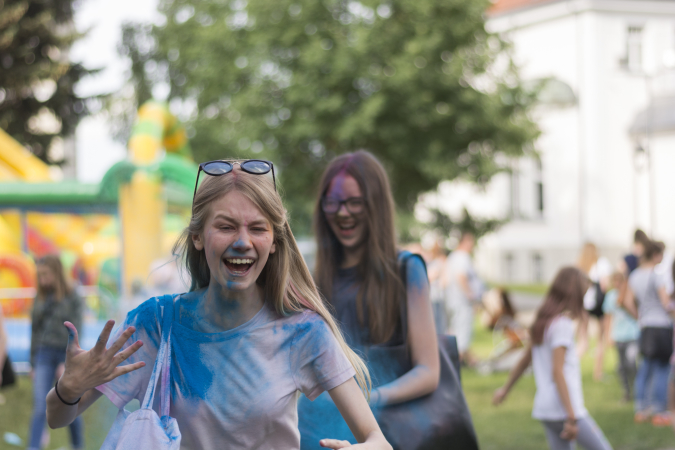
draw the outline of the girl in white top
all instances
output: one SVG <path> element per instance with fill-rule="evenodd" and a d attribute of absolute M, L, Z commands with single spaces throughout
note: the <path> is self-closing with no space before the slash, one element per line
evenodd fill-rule
<path fill-rule="evenodd" d="M 587 278 L 579 269 L 567 267 L 560 270 L 553 282 L 530 330 L 532 343 L 530 347 L 510 374 L 506 384 L 495 392 L 493 402 L 496 405 L 502 402 L 510 390 L 532 362 L 536 385 L 536 391 L 532 416 L 541 421 L 545 429 L 548 443 L 551 450 L 571 450 L 575 448 L 575 441 L 588 450 L 612 450 L 611 446 L 584 406 L 580 368 L 574 340 L 575 328 L 573 320 L 581 317 L 584 313 L 583 298 L 588 286 Z"/>
<path fill-rule="evenodd" d="M 593 376 L 595 381 L 601 381 L 603 376 L 604 354 L 608 336 L 607 322 L 604 318 L 603 305 L 605 294 L 608 290 L 610 278 L 613 271 L 613 267 L 607 258 L 599 256 L 597 248 L 593 243 L 587 242 L 583 247 L 576 266 L 587 275 L 591 283 L 585 294 L 583 303 L 585 310 L 589 313 L 581 316 L 578 335 L 579 341 L 578 352 L 581 357 L 588 350 L 589 334 L 589 319 L 595 318 L 598 324 L 597 328 L 598 334 L 596 343 Z"/>
<path fill-rule="evenodd" d="M 326 309 L 293 237 L 283 205 L 271 178 L 263 175 L 273 169 L 268 161 L 253 160 L 238 162 L 213 161 L 199 166 L 208 175 L 194 195 L 191 221 L 181 241 L 193 285 L 187 294 L 150 299 L 128 314 L 124 325 L 105 348 L 114 323 L 108 321 L 95 347 L 88 352 L 79 347 L 76 328 L 69 322 L 64 323 L 70 332 L 64 373 L 47 397 L 48 424 L 54 429 L 69 424 L 103 394 L 119 407 L 141 397 L 147 388 L 160 341 L 164 305 L 173 301 L 174 318 L 171 329 L 171 416 L 176 419 L 182 436 L 180 448 L 209 450 L 300 449 L 297 409 L 298 391 L 312 399 L 327 390 L 360 444 L 326 438 L 315 444 L 332 449 L 390 450 L 356 381 L 366 390 L 371 383 L 363 361 L 347 346 L 332 316 Z"/>

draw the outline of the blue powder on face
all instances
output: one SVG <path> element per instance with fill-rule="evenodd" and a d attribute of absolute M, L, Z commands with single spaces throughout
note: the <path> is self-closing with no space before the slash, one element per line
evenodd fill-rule
<path fill-rule="evenodd" d="M 242 239 L 238 239 L 233 245 L 232 243 L 232 248 L 240 252 L 239 249 L 242 249 L 248 246 L 246 244 Z"/>
<path fill-rule="evenodd" d="M 227 280 L 226 283 L 226 288 L 230 290 L 232 290 L 236 288 L 239 284 L 238 282 L 230 280 Z"/>
<path fill-rule="evenodd" d="M 333 179 L 329 185 L 329 189 L 326 195 L 328 197 L 340 200 L 345 200 L 346 194 L 345 196 L 344 191 L 345 175 L 342 173 L 338 173 Z"/>

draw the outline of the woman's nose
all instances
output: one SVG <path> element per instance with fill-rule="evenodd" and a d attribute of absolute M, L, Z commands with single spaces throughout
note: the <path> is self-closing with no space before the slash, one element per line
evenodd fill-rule
<path fill-rule="evenodd" d="M 348 211 L 346 203 L 342 203 L 337 213 L 338 216 L 349 216 L 352 214 Z"/>
<path fill-rule="evenodd" d="M 241 232 L 238 238 L 232 246 L 235 250 L 239 250 L 240 251 L 249 249 L 252 245 L 251 246 L 250 238 L 247 233 L 243 232 Z"/>

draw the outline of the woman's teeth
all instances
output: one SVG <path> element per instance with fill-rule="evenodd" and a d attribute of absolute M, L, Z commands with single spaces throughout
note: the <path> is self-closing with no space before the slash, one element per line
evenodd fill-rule
<path fill-rule="evenodd" d="M 355 228 L 356 224 L 347 225 L 341 224 L 339 224 L 339 228 L 343 230 L 350 230 L 354 228 Z"/>
<path fill-rule="evenodd" d="M 254 263 L 254 259 L 244 258 L 229 258 L 225 259 L 225 263 L 229 271 L 234 274 L 243 274 L 247 272 L 251 268 Z"/>
<path fill-rule="evenodd" d="M 253 264 L 254 261 L 251 259 L 226 259 L 226 263 L 227 262 L 231 264 Z"/>

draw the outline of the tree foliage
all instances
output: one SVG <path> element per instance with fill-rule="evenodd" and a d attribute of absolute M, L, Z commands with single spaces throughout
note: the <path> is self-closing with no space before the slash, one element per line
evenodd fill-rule
<path fill-rule="evenodd" d="M 317 182 L 327 160 L 340 153 L 364 147 L 377 155 L 388 169 L 399 208 L 410 211 L 419 193 L 435 188 L 439 181 L 461 176 L 482 184 L 502 168 L 495 160 L 495 154 L 518 156 L 534 140 L 538 131 L 526 114 L 534 98 L 523 90 L 503 42 L 485 31 L 484 16 L 488 0 L 365 0 L 359 1 L 263 0 L 160 0 L 160 8 L 167 22 L 151 29 L 153 48 L 136 59 L 145 60 L 145 71 L 165 70 L 164 82 L 170 84 L 169 102 L 189 123 L 194 153 L 199 160 L 239 157 L 269 158 L 276 164 L 293 213 L 304 219 L 309 211 Z"/>
<path fill-rule="evenodd" d="M 433 219 L 429 222 L 424 224 L 425 229 L 433 231 L 439 236 L 445 236 L 443 237 L 453 236 L 457 238 L 463 233 L 467 232 L 473 234 L 477 241 L 484 236 L 497 230 L 506 223 L 507 219 L 479 219 L 471 215 L 468 210 L 464 207 L 461 218 L 458 220 L 453 219 L 449 214 L 437 208 L 430 208 L 430 212 Z"/>
<path fill-rule="evenodd" d="M 79 37 L 72 24 L 73 12 L 73 0 L 30 1 L 26 0 L 0 0 L 0 115 L 0 127 L 32 151 L 36 156 L 49 163 L 63 163 L 51 159 L 48 151 L 55 137 L 72 135 L 81 118 L 89 112 L 85 99 L 79 98 L 74 94 L 74 86 L 83 77 L 94 72 L 68 60 L 68 51 L 73 41 Z"/>

